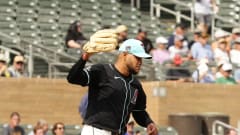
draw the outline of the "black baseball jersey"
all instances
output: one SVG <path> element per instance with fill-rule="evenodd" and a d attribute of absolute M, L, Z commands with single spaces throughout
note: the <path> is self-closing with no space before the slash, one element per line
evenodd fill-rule
<path fill-rule="evenodd" d="M 153 122 L 150 118 L 147 112 L 145 111 L 146 107 L 146 96 L 140 83 L 140 82 L 131 75 L 126 77 L 121 74 L 114 66 L 113 64 L 98 64 L 85 68 L 86 61 L 80 59 L 71 69 L 67 78 L 69 82 L 75 84 L 79 84 L 83 86 L 89 86 L 88 95 L 89 93 L 87 111 L 86 115 L 84 119 L 84 124 L 88 124 L 97 128 L 108 130 L 113 132 L 122 133 L 128 120 L 131 113 L 138 124 L 145 127 L 150 123 Z"/>

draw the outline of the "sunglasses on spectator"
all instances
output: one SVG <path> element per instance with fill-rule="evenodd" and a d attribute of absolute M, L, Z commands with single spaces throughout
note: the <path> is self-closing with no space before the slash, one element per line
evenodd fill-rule
<path fill-rule="evenodd" d="M 224 71 L 230 73 L 233 71 L 231 70 L 226 70 L 228 71 Z"/>
<path fill-rule="evenodd" d="M 23 62 L 19 61 L 20 62 L 16 62 L 16 64 L 23 64 Z"/>

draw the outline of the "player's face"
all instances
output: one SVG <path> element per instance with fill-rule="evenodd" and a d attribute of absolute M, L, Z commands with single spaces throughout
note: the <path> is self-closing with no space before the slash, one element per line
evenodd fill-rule
<path fill-rule="evenodd" d="M 130 73 L 135 74 L 136 74 L 140 71 L 142 63 L 142 58 L 135 56 L 131 54 L 128 54 L 127 60 L 126 58 L 128 68 Z"/>

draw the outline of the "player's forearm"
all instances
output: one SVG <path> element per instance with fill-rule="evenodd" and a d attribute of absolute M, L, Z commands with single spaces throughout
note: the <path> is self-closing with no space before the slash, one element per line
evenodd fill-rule
<path fill-rule="evenodd" d="M 69 48 L 81 48 L 82 45 L 81 45 L 77 43 L 73 40 L 69 40 L 67 44 Z"/>
<path fill-rule="evenodd" d="M 132 114 L 134 118 L 138 124 L 144 127 L 147 127 L 148 124 L 153 123 L 154 123 L 151 119 L 147 112 L 145 111 L 134 111 Z"/>

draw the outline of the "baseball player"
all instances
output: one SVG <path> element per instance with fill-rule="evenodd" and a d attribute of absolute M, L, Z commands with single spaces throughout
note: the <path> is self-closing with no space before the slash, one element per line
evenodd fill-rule
<path fill-rule="evenodd" d="M 78 84 L 82 86 L 88 86 L 88 105 L 86 115 L 84 119 L 82 131 L 81 135 L 122 135 L 125 131 L 125 126 L 128 121 L 131 113 L 132 114 L 136 122 L 140 125 L 147 128 L 148 135 L 158 135 L 156 126 L 146 111 L 146 96 L 142 87 L 140 83 L 133 75 L 138 73 L 140 69 L 142 62 L 142 58 L 151 58 L 151 56 L 144 51 L 143 45 L 141 41 L 134 39 L 128 39 L 121 45 L 119 49 L 119 53 L 115 64 L 98 64 L 90 66 L 91 67 L 84 68 L 87 61 L 92 54 L 87 52 L 82 55 L 80 59 L 71 69 L 67 78 L 68 82 L 74 84 Z"/>

